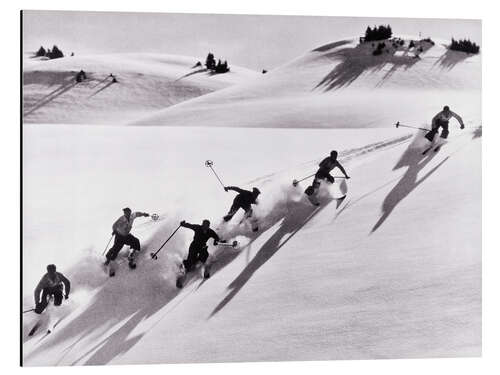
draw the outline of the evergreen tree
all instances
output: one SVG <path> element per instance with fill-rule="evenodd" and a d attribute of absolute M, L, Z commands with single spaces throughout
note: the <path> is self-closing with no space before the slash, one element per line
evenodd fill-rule
<path fill-rule="evenodd" d="M 45 56 L 47 52 L 43 47 L 44 46 L 41 46 L 38 51 L 37 51 L 35 55 L 38 57 Z"/>

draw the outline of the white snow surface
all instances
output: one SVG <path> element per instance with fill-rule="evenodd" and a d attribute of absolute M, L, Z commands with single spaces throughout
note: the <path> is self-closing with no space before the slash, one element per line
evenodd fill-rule
<path fill-rule="evenodd" d="M 395 117 L 402 122 L 413 120 L 412 114 L 418 113 L 420 117 L 416 125 L 425 124 L 445 104 L 458 111 L 472 123 L 481 122 L 481 55 L 472 55 L 447 49 L 445 41 L 435 40 L 435 45 L 425 42 L 417 42 L 416 48 L 408 49 L 411 38 L 406 38 L 404 46 L 393 48 L 391 42 L 385 42 L 389 46 L 381 56 L 373 56 L 372 52 L 379 42 L 359 44 L 357 39 L 339 41 L 316 48 L 291 62 L 254 78 L 250 81 L 158 111 L 132 123 L 146 125 L 191 126 L 263 127 L 314 128 L 348 128 L 387 127 L 394 123 Z M 424 51 L 415 59 L 415 49 L 421 46 Z"/>
<path fill-rule="evenodd" d="M 180 102 L 246 81 L 257 75 L 253 70 L 230 65 L 230 72 L 223 74 L 211 74 L 202 67 L 193 67 L 200 58 L 150 53 L 123 53 L 121 54 L 104 54 L 72 56 L 51 60 L 25 57 L 23 69 L 23 118 L 25 123 L 62 123 L 119 125 L 140 118 L 154 110 L 162 109 Z M 76 84 L 75 77 L 80 70 L 84 70 L 88 79 Z M 116 77 L 118 82 L 113 84 L 110 72 Z"/>
<path fill-rule="evenodd" d="M 386 64 L 361 71 L 347 84 L 327 90 L 317 83 L 338 65 L 336 51 L 355 44 L 325 46 L 248 83 L 243 83 L 169 107 L 142 119 L 139 123 L 171 126 L 91 126 L 27 124 L 23 128 L 23 300 L 26 310 L 33 305 L 33 289 L 51 262 L 73 282 L 69 300 L 43 314 L 40 332 L 30 339 L 26 335 L 37 317 L 34 313 L 23 314 L 23 356 L 25 365 L 71 365 L 394 358 L 477 356 L 481 354 L 481 189 L 480 56 L 455 55 L 437 43 L 412 66 L 400 65 L 380 83 L 391 68 Z M 240 222 L 241 212 L 219 231 L 224 238 L 240 240 L 240 249 L 218 250 L 212 277 L 204 282 L 195 275 L 181 291 L 175 287 L 175 272 L 190 243 L 192 232 L 182 227 L 154 261 L 150 257 L 183 219 L 196 224 L 207 217 L 217 229 L 235 195 L 224 191 L 204 162 L 211 159 L 223 183 L 249 189 L 256 185 L 262 192 L 255 210 L 260 228 L 256 234 Z M 123 248 L 117 276 L 109 279 L 102 269 L 102 253 L 111 233 L 111 226 L 125 208 L 159 214 L 162 220 L 137 219 L 132 231 L 142 243 L 137 270 L 130 271 L 124 261 L 128 247 Z M 353 178 L 321 188 L 320 208 L 313 207 L 303 196 L 308 180 L 293 188 L 291 182 L 316 172 L 317 163 L 333 149 L 339 150 L 339 159 Z M 397 121 L 424 127 L 445 103 L 463 116 L 467 128 L 460 131 L 452 119 L 449 138 L 440 151 L 421 155 L 426 143 L 422 132 L 391 126 Z M 345 68 L 350 74 L 373 57 L 366 55 L 364 63 L 355 59 Z M 54 332 L 44 337 L 45 330 L 56 322 Z M 327 121 L 338 129 L 320 129 Z M 347 189 L 346 200 L 335 200 Z M 209 253 L 216 251 L 209 240 Z"/>

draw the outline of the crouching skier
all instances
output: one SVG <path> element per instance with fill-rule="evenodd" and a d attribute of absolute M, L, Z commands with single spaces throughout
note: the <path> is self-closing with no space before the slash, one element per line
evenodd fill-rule
<path fill-rule="evenodd" d="M 464 129 L 464 124 L 462 118 L 457 114 L 450 110 L 449 106 L 444 106 L 442 111 L 441 111 L 434 116 L 432 120 L 432 129 L 425 136 L 431 143 L 441 127 L 442 129 L 441 134 L 441 138 L 446 139 L 449 134 L 449 120 L 453 117 L 458 121 L 460 125 L 460 129 Z"/>
<path fill-rule="evenodd" d="M 42 313 L 48 305 L 51 297 L 53 297 L 54 305 L 59 306 L 61 305 L 63 298 L 63 291 L 65 300 L 69 297 L 70 289 L 70 281 L 61 273 L 56 271 L 56 266 L 50 263 L 47 267 L 47 273 L 42 278 L 35 289 L 34 293 L 35 303 L 35 311 L 38 315 Z"/>
<path fill-rule="evenodd" d="M 115 235 L 114 243 L 112 247 L 106 254 L 105 266 L 110 265 L 109 276 L 112 277 L 115 275 L 115 267 L 114 261 L 125 244 L 128 245 L 132 250 L 128 256 L 129 266 L 132 270 L 136 268 L 136 263 L 135 261 L 137 254 L 141 249 L 139 240 L 130 233 L 134 220 L 138 217 L 148 217 L 149 213 L 137 212 L 132 213 L 130 208 L 127 207 L 123 209 L 124 215 L 117 219 L 112 228 L 112 234 Z"/>
<path fill-rule="evenodd" d="M 189 247 L 188 257 L 182 262 L 180 272 L 176 282 L 177 288 L 182 288 L 185 277 L 187 273 L 195 269 L 198 262 L 201 262 L 204 266 L 209 256 L 207 242 L 211 238 L 213 238 L 215 247 L 221 240 L 216 232 L 210 228 L 210 220 L 204 219 L 201 225 L 193 224 L 188 223 L 184 220 L 180 222 L 180 226 L 194 230 L 194 237 Z M 209 277 L 209 273 L 204 272 L 204 277 Z"/>
<path fill-rule="evenodd" d="M 337 159 L 338 153 L 337 151 L 333 150 L 328 157 L 322 160 L 319 164 L 319 168 L 314 177 L 312 185 L 306 188 L 305 192 L 313 205 L 319 206 L 320 204 L 316 197 L 319 187 L 321 183 L 321 180 L 325 180 L 332 184 L 336 181 L 330 173 L 335 167 L 339 168 L 344 175 L 346 179 L 350 178 L 343 167 Z"/>
<path fill-rule="evenodd" d="M 241 208 L 245 211 L 244 219 L 251 219 L 252 230 L 255 232 L 258 231 L 258 225 L 257 221 L 253 216 L 253 211 L 250 205 L 258 204 L 257 199 L 260 194 L 260 190 L 255 187 L 251 191 L 245 190 L 235 186 L 228 186 L 223 188 L 227 193 L 230 189 L 238 193 L 234 199 L 229 211 L 228 214 L 223 217 L 223 220 L 226 222 L 230 221 L 237 211 Z"/>

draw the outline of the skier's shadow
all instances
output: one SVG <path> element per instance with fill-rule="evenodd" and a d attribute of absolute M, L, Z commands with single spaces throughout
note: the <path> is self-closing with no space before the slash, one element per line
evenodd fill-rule
<path fill-rule="evenodd" d="M 449 156 L 444 159 L 422 177 L 418 180 L 418 173 L 438 154 L 432 150 L 429 151 L 428 155 L 423 156 L 420 149 L 411 147 L 411 144 L 393 169 L 397 169 L 404 166 L 408 166 L 407 170 L 398 182 L 384 199 L 382 206 L 382 214 L 371 230 L 371 233 L 375 232 L 391 214 L 396 206 L 404 199 L 418 186 L 423 182 L 448 160 Z"/>
<path fill-rule="evenodd" d="M 47 349 L 48 346 L 56 346 L 68 341 L 67 347 L 62 352 L 57 364 L 69 361 L 73 364 L 98 365 L 107 364 L 115 358 L 131 349 L 142 337 L 145 333 L 132 334 L 136 326 L 163 308 L 179 294 L 179 290 L 168 280 L 173 271 L 165 267 L 172 267 L 171 262 L 152 261 L 148 256 L 148 249 L 157 249 L 164 239 L 165 230 L 160 228 L 147 243 L 143 244 L 137 270 L 130 271 L 125 260 L 114 278 L 110 278 L 103 272 L 101 260 L 88 257 L 75 268 L 66 273 L 73 284 L 79 287 L 74 293 L 86 290 L 91 293 L 91 301 L 81 313 L 52 334 L 49 340 L 25 357 L 25 361 Z M 80 342 L 91 340 L 95 336 L 104 338 L 91 344 L 89 349 L 84 352 L 77 352 Z M 182 239 L 173 238 L 172 246 L 183 247 Z M 102 334 L 106 332 L 113 332 L 110 334 Z M 64 359 L 72 353 L 70 358 Z"/>
<path fill-rule="evenodd" d="M 210 315 L 209 319 L 215 315 L 227 305 L 245 285 L 251 278 L 257 270 L 261 267 L 273 256 L 302 228 L 315 216 L 333 200 L 330 197 L 327 201 L 323 202 L 320 207 L 316 207 L 302 201 L 296 202 L 290 205 L 290 211 L 285 217 L 278 230 L 265 242 L 257 253 L 238 276 L 228 287 L 231 291 L 215 308 Z M 284 239 L 287 234 L 289 235 Z"/>

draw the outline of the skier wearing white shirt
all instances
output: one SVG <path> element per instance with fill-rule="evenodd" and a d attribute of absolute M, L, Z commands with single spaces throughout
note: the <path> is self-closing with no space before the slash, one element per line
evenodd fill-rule
<path fill-rule="evenodd" d="M 129 265 L 131 269 L 135 268 L 135 255 L 141 250 L 140 245 L 140 241 L 134 236 L 130 232 L 132 228 L 133 222 L 137 217 L 148 217 L 149 213 L 137 212 L 132 213 L 130 208 L 127 207 L 123 209 L 124 215 L 117 219 L 112 228 L 113 232 L 111 233 L 115 235 L 114 243 L 112 247 L 106 254 L 106 259 L 105 265 L 109 265 L 110 262 L 115 260 L 118 254 L 124 245 L 128 245 L 133 250 L 129 256 Z M 114 276 L 114 272 L 110 272 L 110 276 Z"/>
<path fill-rule="evenodd" d="M 448 128 L 449 124 L 449 120 L 453 117 L 460 123 L 460 129 L 464 129 L 464 124 L 462 119 L 459 115 L 454 112 L 450 110 L 449 106 L 444 106 L 443 110 L 438 113 L 433 117 L 432 122 L 432 130 L 425 135 L 428 140 L 432 142 L 435 136 L 438 132 L 440 127 L 443 129 L 441 133 L 441 138 L 446 139 L 450 133 Z"/>

